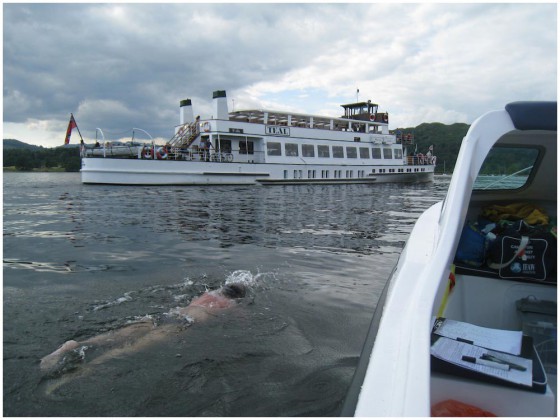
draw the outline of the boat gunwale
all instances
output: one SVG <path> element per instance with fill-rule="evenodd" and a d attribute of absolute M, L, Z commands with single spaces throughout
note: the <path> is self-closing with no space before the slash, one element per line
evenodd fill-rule
<path fill-rule="evenodd" d="M 490 151 L 504 136 L 517 131 L 508 112 L 503 109 L 484 114 L 472 124 L 462 143 L 454 173 L 444 200 L 424 211 L 416 223 L 396 266 L 386 285 L 387 294 L 379 315 L 376 307 L 370 328 L 375 328 L 375 333 L 368 331 L 365 345 L 374 344 L 370 352 L 365 347 L 359 361 L 366 357 L 364 373 L 361 377 L 356 374 L 349 390 L 359 395 L 349 395 L 344 404 L 343 415 L 374 416 L 385 415 L 430 416 L 430 370 L 429 357 L 420 359 L 409 350 L 420 347 L 422 356 L 427 351 L 429 356 L 429 326 L 434 307 L 441 299 L 447 283 L 448 270 L 459 239 L 458 235 L 466 218 L 473 191 L 474 181 L 484 160 Z M 399 303 L 401 309 L 405 308 L 409 316 L 403 316 L 408 322 L 396 319 L 397 325 L 387 325 L 389 317 L 399 311 L 391 303 L 395 298 L 393 294 L 406 288 L 404 272 L 408 272 L 418 264 L 418 258 L 406 259 L 413 242 L 417 245 L 418 256 L 426 258 L 422 268 L 414 277 L 413 289 L 408 290 L 410 296 Z M 418 230 L 420 221 L 427 222 L 429 213 L 429 225 L 433 228 L 433 248 L 429 246 L 419 247 L 421 240 L 418 236 L 424 229 Z M 372 372 L 382 363 L 375 357 L 381 355 L 381 350 L 375 346 L 383 331 L 383 350 L 393 357 L 383 360 L 382 370 Z M 398 381 L 387 381 L 387 375 L 398 376 Z M 440 207 L 438 217 L 434 214 L 434 209 L 439 203 Z M 376 319 L 380 319 L 380 324 L 375 323 Z M 375 338 L 368 337 L 371 332 Z"/>

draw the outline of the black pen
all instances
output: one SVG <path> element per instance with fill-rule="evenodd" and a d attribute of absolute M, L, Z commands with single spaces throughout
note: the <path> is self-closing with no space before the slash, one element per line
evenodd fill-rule
<path fill-rule="evenodd" d="M 483 354 L 480 358 L 484 360 L 486 360 L 507 365 L 512 369 L 518 370 L 521 371 L 526 371 L 527 369 L 523 366 L 507 361 L 501 359 L 495 356 L 488 354 Z"/>
<path fill-rule="evenodd" d="M 509 370 L 509 366 L 504 364 L 487 360 L 480 358 L 473 357 L 471 356 L 463 355 L 461 360 L 471 363 L 502 370 L 507 371 Z"/>

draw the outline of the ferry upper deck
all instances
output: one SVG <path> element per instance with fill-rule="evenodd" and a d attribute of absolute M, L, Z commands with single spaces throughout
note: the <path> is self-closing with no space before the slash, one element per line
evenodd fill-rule
<path fill-rule="evenodd" d="M 229 120 L 233 121 L 254 123 L 259 124 L 306 128 L 314 128 L 338 131 L 347 131 L 377 134 L 389 134 L 388 125 L 388 113 L 377 113 L 378 105 L 369 101 L 343 105 L 345 112 L 344 116 L 338 117 L 331 117 L 281 111 L 259 110 L 255 109 L 229 112 Z"/>

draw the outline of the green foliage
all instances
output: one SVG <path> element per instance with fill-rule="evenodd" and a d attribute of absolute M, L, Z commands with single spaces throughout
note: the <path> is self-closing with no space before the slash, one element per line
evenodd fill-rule
<path fill-rule="evenodd" d="M 447 125 L 440 123 L 424 123 L 416 127 L 398 129 L 405 133 L 413 133 L 418 153 L 426 154 L 431 144 L 434 146 L 433 153 L 437 158 L 436 173 L 452 173 L 454 168 L 461 144 L 461 143 L 469 128 L 469 125 L 462 123 L 458 123 Z"/>
<path fill-rule="evenodd" d="M 4 147 L 3 152 L 3 167 L 9 167 L 14 166 L 17 170 L 26 171 L 30 171 L 36 169 L 44 169 L 60 167 L 69 172 L 79 172 L 81 164 L 79 148 L 75 147 L 60 147 L 54 148 L 32 147 L 23 147 L 19 144 L 17 148 Z"/>
<path fill-rule="evenodd" d="M 38 149 L 43 147 L 41 146 L 36 146 L 25 143 L 18 140 L 12 139 L 3 139 L 3 148 L 6 149 L 10 148 L 23 149 Z"/>

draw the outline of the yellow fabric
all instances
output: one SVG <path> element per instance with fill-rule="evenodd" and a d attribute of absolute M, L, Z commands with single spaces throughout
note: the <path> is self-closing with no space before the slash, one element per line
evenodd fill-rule
<path fill-rule="evenodd" d="M 443 317 L 448 301 L 451 292 L 455 286 L 455 266 L 456 265 L 452 264 L 447 286 L 438 311 L 437 316 L 438 318 Z"/>
<path fill-rule="evenodd" d="M 482 210 L 482 216 L 494 222 L 502 220 L 523 220 L 530 225 L 541 224 L 545 225 L 549 223 L 549 217 L 543 210 L 532 204 L 528 203 L 513 203 L 515 204 L 503 205 L 494 205 L 487 207 Z"/>

